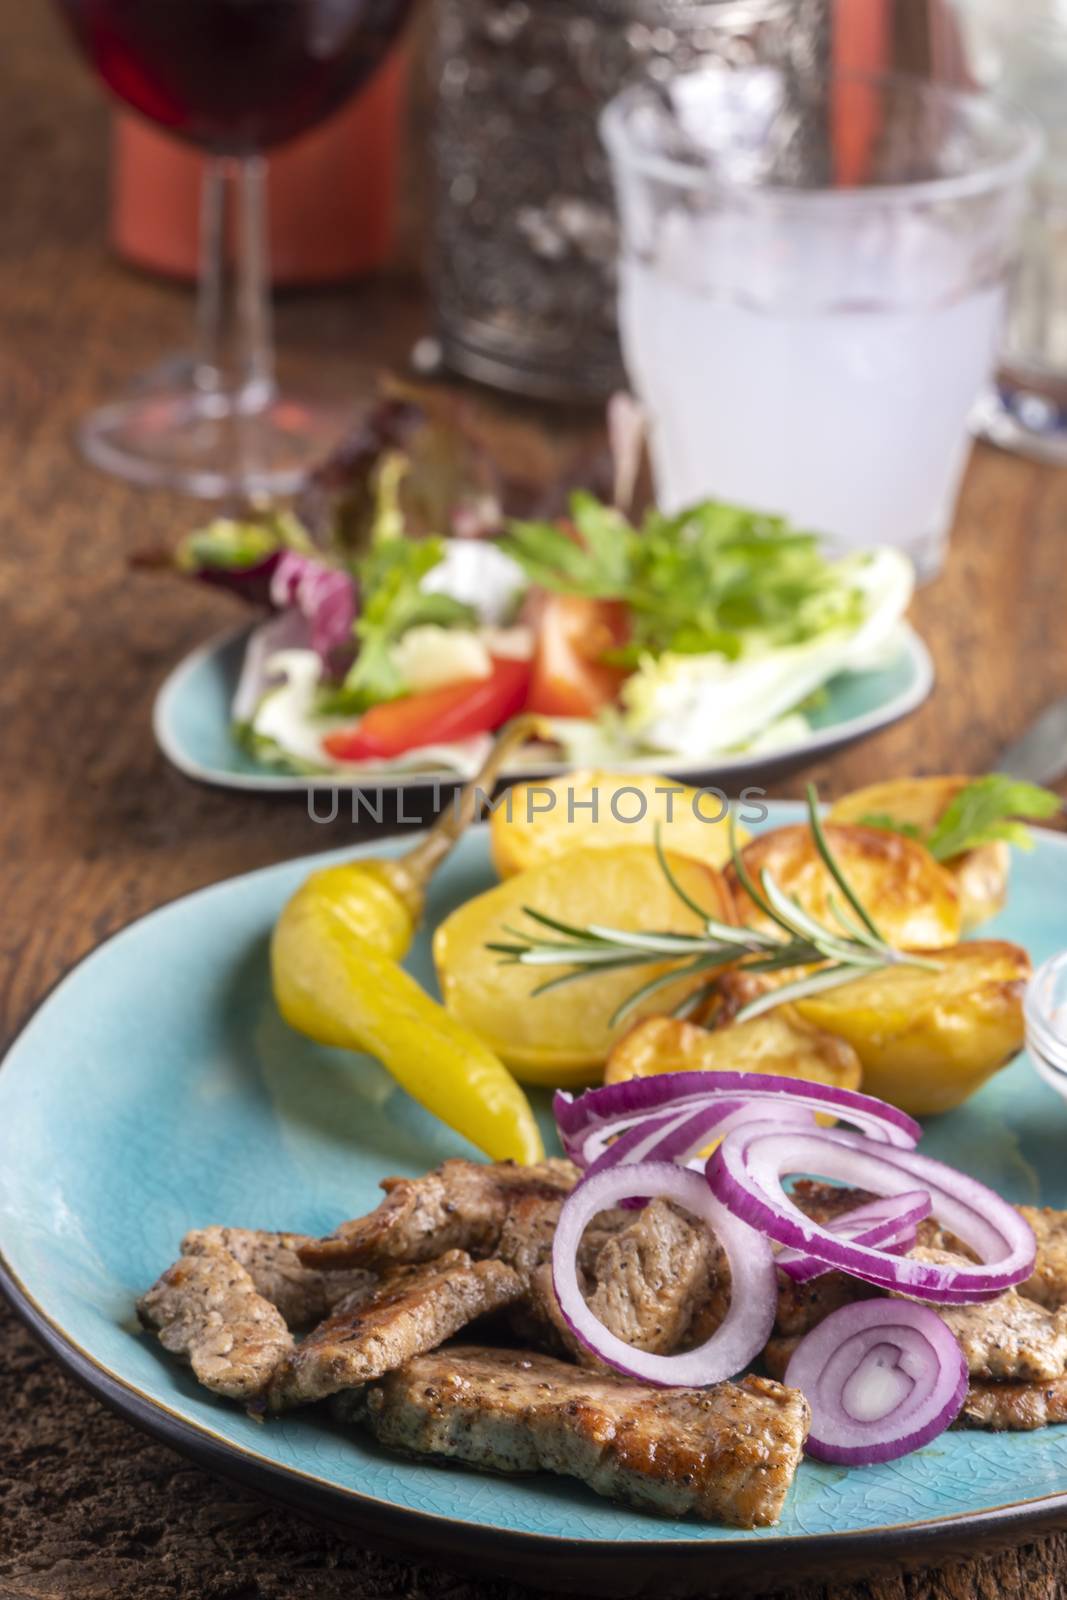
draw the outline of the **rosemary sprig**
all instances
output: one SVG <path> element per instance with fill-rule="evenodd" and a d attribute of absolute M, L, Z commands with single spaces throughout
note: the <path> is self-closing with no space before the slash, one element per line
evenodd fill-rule
<path fill-rule="evenodd" d="M 671 964 L 635 990 L 616 1010 L 611 1023 L 621 1021 L 652 994 L 685 978 L 727 967 L 754 974 L 805 968 L 798 977 L 753 999 L 738 1011 L 735 1021 L 751 1019 L 778 1005 L 844 985 L 869 972 L 900 964 L 938 971 L 937 961 L 890 947 L 840 868 L 819 820 L 817 792 L 808 785 L 807 802 L 813 842 L 839 893 L 827 897 L 834 926 L 823 925 L 785 892 L 765 869 L 756 884 L 743 861 L 730 815 L 730 850 L 740 887 L 773 925 L 773 931 L 733 926 L 708 915 L 675 878 L 657 829 L 655 847 L 661 868 L 673 892 L 703 922 L 702 932 L 690 935 L 658 930 L 622 930 L 598 923 L 580 927 L 525 906 L 524 913 L 543 932 L 504 928 L 509 940 L 488 945 L 505 963 L 564 968 L 531 991 L 536 996 L 599 972 Z M 686 1015 L 706 991 L 704 985 L 675 1008 L 674 1015 Z"/>

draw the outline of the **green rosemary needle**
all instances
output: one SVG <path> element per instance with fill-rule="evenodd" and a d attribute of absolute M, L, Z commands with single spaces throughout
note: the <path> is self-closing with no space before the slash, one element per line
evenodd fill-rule
<path fill-rule="evenodd" d="M 535 996 L 606 970 L 671 965 L 637 988 L 616 1010 L 611 1023 L 621 1021 L 652 994 L 677 982 L 728 967 L 755 975 L 802 967 L 801 975 L 760 995 L 741 1008 L 735 1020 L 744 1021 L 782 1004 L 846 984 L 867 973 L 899 964 L 938 971 L 937 961 L 890 947 L 847 880 L 833 854 L 819 818 L 817 791 L 809 784 L 807 802 L 813 841 L 841 897 L 831 894 L 827 902 L 835 927 L 821 923 L 784 892 L 766 869 L 754 883 L 738 848 L 731 814 L 730 845 L 735 873 L 749 897 L 774 925 L 773 931 L 729 925 L 707 915 L 675 878 L 657 830 L 655 847 L 660 866 L 674 894 L 701 919 L 702 931 L 692 935 L 652 930 L 624 930 L 597 923 L 580 928 L 527 906 L 522 909 L 536 930 L 505 929 L 510 941 L 487 945 L 506 963 L 568 969 L 554 974 L 532 991 Z M 692 1011 L 701 995 L 689 993 L 675 1012 L 680 1016 Z"/>

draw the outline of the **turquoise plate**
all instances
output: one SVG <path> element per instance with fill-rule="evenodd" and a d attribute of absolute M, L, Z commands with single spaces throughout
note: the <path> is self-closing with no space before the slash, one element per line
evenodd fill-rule
<path fill-rule="evenodd" d="M 310 1413 L 260 1424 L 203 1391 L 137 1327 L 133 1300 L 173 1258 L 186 1228 L 217 1222 L 319 1232 L 376 1204 L 381 1175 L 420 1173 L 447 1156 L 472 1152 L 401 1093 L 375 1063 L 312 1046 L 287 1030 L 275 1013 L 268 984 L 267 939 L 278 910 L 310 869 L 332 858 L 318 855 L 223 882 L 156 911 L 101 946 L 55 989 L 18 1039 L 0 1072 L 0 1265 L 16 1307 L 63 1362 L 130 1418 L 206 1463 L 352 1530 L 358 1538 L 594 1594 L 709 1592 L 906 1560 L 925 1561 L 941 1549 L 972 1551 L 980 1538 L 1021 1538 L 1021 1526 L 1067 1517 L 1067 1426 L 1024 1436 L 950 1432 L 905 1460 L 857 1471 L 804 1462 L 778 1527 L 749 1532 L 655 1519 L 600 1500 L 581 1486 L 546 1476 L 510 1480 L 400 1459 Z M 960 1110 L 930 1122 L 923 1148 L 975 1174 L 1012 1200 L 1067 1205 L 1067 1107 L 1021 1057 Z M 1010 904 L 989 932 L 1024 942 L 1037 962 L 1067 944 L 1067 845 L 1044 833 L 1032 854 L 1016 856 Z M 491 882 L 484 831 L 474 830 L 440 873 L 432 894 L 427 925 Z M 422 933 L 411 956 L 411 970 L 431 983 L 429 936 Z M 794 820 L 797 807 L 775 806 L 771 821 Z"/>
<path fill-rule="evenodd" d="M 242 750 L 232 737 L 230 711 L 249 629 L 244 627 L 212 639 L 185 657 L 163 682 L 153 708 L 153 730 L 158 746 L 171 764 L 190 778 L 219 787 L 266 792 L 305 792 L 311 788 L 361 787 L 414 788 L 455 778 L 444 772 L 306 776 L 261 764 Z M 734 793 L 746 782 L 767 782 L 881 730 L 915 710 L 929 695 L 935 677 L 927 648 L 909 625 L 901 626 L 899 648 L 883 667 L 865 672 L 841 674 L 828 684 L 823 702 L 810 715 L 813 733 L 804 742 L 780 751 L 717 760 L 714 764 L 666 765 L 659 760 L 643 764 L 685 781 L 729 784 Z M 567 770 L 560 765 L 538 764 L 540 776 Z"/>

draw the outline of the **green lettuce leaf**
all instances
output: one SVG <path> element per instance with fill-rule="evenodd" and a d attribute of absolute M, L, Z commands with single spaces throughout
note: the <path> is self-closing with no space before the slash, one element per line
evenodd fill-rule
<path fill-rule="evenodd" d="M 441 626 L 470 625 L 477 621 L 475 609 L 445 594 L 423 592 L 419 586 L 423 577 L 444 558 L 444 540 L 432 537 L 418 540 L 389 536 L 381 538 L 357 567 L 363 606 L 354 628 L 360 650 L 340 690 L 332 692 L 327 710 L 355 713 L 381 701 L 396 698 L 406 689 L 393 663 L 391 647 L 409 628 L 430 623 Z"/>

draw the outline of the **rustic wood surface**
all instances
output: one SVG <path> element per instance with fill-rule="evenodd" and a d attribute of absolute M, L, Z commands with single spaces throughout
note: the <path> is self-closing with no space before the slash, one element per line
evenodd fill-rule
<path fill-rule="evenodd" d="M 215 793 L 182 780 L 156 754 L 148 727 L 152 696 L 165 670 L 192 646 L 235 616 L 228 600 L 126 571 L 131 550 L 167 539 L 189 522 L 189 504 L 129 490 L 83 467 L 69 448 L 73 421 L 96 400 L 188 332 L 189 293 L 135 276 L 109 258 L 104 234 L 106 121 L 100 95 L 72 57 L 44 0 L 0 7 L 0 678 L 4 916 L 0 920 L 0 1031 L 9 1038 L 61 973 L 119 925 L 188 889 L 288 856 L 341 843 L 351 832 L 310 822 L 302 804 Z M 116 1419 L 72 1385 L 4 1310 L 0 1323 L 0 1597 L 280 1598 L 504 1600 L 519 1590 L 373 1556 L 204 1473 Z M 1067 475 L 979 449 L 967 477 L 947 575 L 919 596 L 914 617 L 933 648 L 940 679 L 932 701 L 910 720 L 814 774 L 829 793 L 884 775 L 984 767 L 1047 699 L 1067 692 Z M 425 322 L 417 285 L 401 271 L 385 283 L 288 299 L 277 317 L 281 343 L 299 359 L 324 363 L 363 393 L 376 366 L 400 363 Z M 1064 1540 L 1058 1535 L 965 1567 L 790 1594 L 862 1597 L 1056 1596 L 1067 1592 Z"/>

